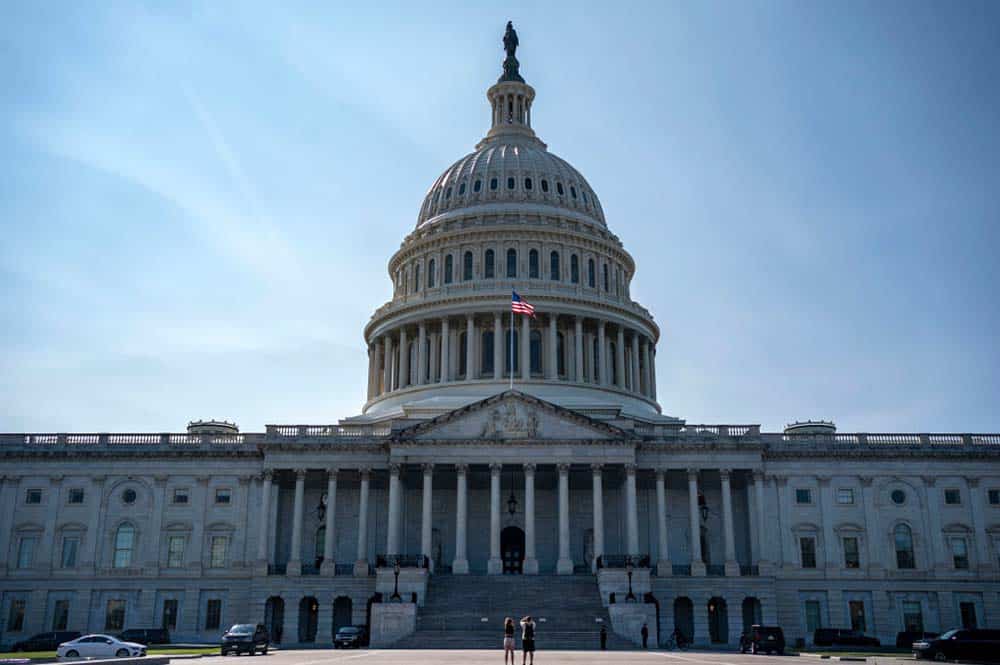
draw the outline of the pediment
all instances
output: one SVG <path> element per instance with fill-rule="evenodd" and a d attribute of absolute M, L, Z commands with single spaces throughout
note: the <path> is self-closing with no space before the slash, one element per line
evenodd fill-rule
<path fill-rule="evenodd" d="M 398 440 L 450 440 L 461 441 L 484 440 L 556 440 L 560 441 L 613 440 L 632 438 L 628 432 L 573 411 L 517 391 L 507 391 L 401 430 L 394 436 Z"/>

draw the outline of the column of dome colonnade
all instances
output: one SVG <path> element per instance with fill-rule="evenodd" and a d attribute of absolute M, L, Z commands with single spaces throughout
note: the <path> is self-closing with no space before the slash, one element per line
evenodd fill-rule
<path fill-rule="evenodd" d="M 548 311 L 538 313 L 535 319 L 519 315 L 514 320 L 514 353 L 511 357 L 510 312 L 485 310 L 439 316 L 386 326 L 369 345 L 368 398 L 370 402 L 403 389 L 466 381 L 498 381 L 509 377 L 512 360 L 516 380 L 546 381 L 610 388 L 655 401 L 655 341 L 648 331 L 628 324 L 596 316 Z"/>

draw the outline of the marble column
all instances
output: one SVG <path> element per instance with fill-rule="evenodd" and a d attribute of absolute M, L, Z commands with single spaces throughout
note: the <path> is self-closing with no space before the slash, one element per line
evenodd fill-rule
<path fill-rule="evenodd" d="M 550 380 L 558 378 L 558 344 L 557 315 L 553 313 L 548 315 L 548 339 L 546 353 L 547 360 L 545 364 L 545 378 Z"/>
<path fill-rule="evenodd" d="M 383 370 L 384 374 L 383 383 L 383 392 L 388 393 L 394 389 L 393 364 L 393 359 L 394 343 L 392 338 L 387 333 L 384 337 L 384 342 L 383 346 L 384 350 Z"/>
<path fill-rule="evenodd" d="M 408 332 L 405 327 L 401 327 L 399 334 L 399 345 L 398 356 L 399 354 L 398 368 L 397 387 L 401 389 L 406 387 L 410 381 Z"/>
<path fill-rule="evenodd" d="M 657 575 L 662 577 L 673 574 L 669 554 L 666 490 L 665 470 L 657 469 L 655 474 L 656 486 L 657 509 L 658 543 Z"/>
<path fill-rule="evenodd" d="M 641 352 L 642 367 L 641 374 L 641 393 L 647 397 L 651 396 L 651 391 L 650 386 L 651 380 L 650 363 L 651 357 L 649 351 L 649 341 L 644 337 L 641 344 L 642 347 Z"/>
<path fill-rule="evenodd" d="M 500 510 L 501 496 L 500 485 L 502 464 L 490 464 L 490 555 L 488 563 L 488 574 L 495 575 L 502 573 L 502 564 L 500 546 L 500 529 L 501 519 Z"/>
<path fill-rule="evenodd" d="M 584 380 L 584 361 L 583 322 L 581 317 L 575 317 L 574 322 L 574 358 L 572 378 L 573 382 L 582 383 Z"/>
<path fill-rule="evenodd" d="M 650 397 L 655 401 L 657 397 L 656 378 L 656 367 L 655 362 L 656 358 L 655 355 L 656 351 L 655 346 L 651 344 L 650 351 L 650 381 L 651 379 L 650 388 Z"/>
<path fill-rule="evenodd" d="M 415 385 L 425 385 L 426 381 L 428 365 L 427 350 L 427 336 L 426 323 L 422 321 L 418 323 L 417 352 L 417 375 Z"/>
<path fill-rule="evenodd" d="M 534 464 L 524 464 L 525 490 L 525 557 L 523 570 L 524 574 L 538 574 L 539 568 L 536 553 L 535 530 L 535 472 L 536 468 Z"/>
<path fill-rule="evenodd" d="M 270 564 L 269 547 L 268 549 L 270 530 L 269 526 L 270 500 L 273 474 L 272 470 L 268 469 L 264 471 L 261 482 L 261 507 L 258 520 L 259 527 L 258 540 L 257 544 L 258 548 L 257 557 L 258 565 L 263 568 L 263 573 L 266 574 L 266 566 Z"/>
<path fill-rule="evenodd" d="M 518 315 L 521 317 L 520 352 L 521 378 L 526 381 L 531 378 L 530 353 L 530 335 L 531 331 L 530 324 L 530 317 L 526 315 Z"/>
<path fill-rule="evenodd" d="M 771 537 L 773 527 L 765 512 L 765 479 L 763 471 L 754 471 L 753 475 L 754 485 L 754 494 L 758 539 L 758 557 L 757 565 L 763 569 L 769 567 L 772 560 L 769 556 Z M 761 574 L 765 574 L 762 569 Z"/>
<path fill-rule="evenodd" d="M 641 393 L 641 380 L 639 371 L 640 363 L 639 335 L 637 331 L 633 331 L 631 337 L 631 386 L 630 388 L 633 393 Z"/>
<path fill-rule="evenodd" d="M 336 522 L 336 497 L 337 491 L 338 469 L 334 467 L 328 470 L 326 498 L 325 533 L 323 547 L 323 561 L 321 565 L 321 574 L 326 575 L 334 575 L 336 567 L 335 532 Z"/>
<path fill-rule="evenodd" d="M 295 469 L 296 476 L 294 496 L 292 532 L 291 541 L 291 549 L 287 565 L 286 574 L 290 576 L 301 576 L 302 532 L 302 527 L 304 507 L 304 488 L 306 473 L 306 469 Z"/>
<path fill-rule="evenodd" d="M 832 512 L 833 504 L 831 477 L 821 475 L 818 479 L 819 489 L 819 504 L 822 523 L 823 557 L 823 566 L 828 569 L 839 568 L 843 562 L 838 561 L 838 550 Z"/>
<path fill-rule="evenodd" d="M 389 463 L 389 484 L 387 534 L 386 555 L 400 555 L 399 538 L 400 512 L 400 465 L 396 463 Z"/>
<path fill-rule="evenodd" d="M 930 561 L 927 570 L 944 569 L 949 568 L 947 561 L 947 555 L 945 537 L 942 531 L 941 518 L 939 509 L 940 503 L 940 496 L 937 490 L 935 476 L 925 476 L 922 478 L 926 495 L 926 504 L 927 508 L 925 512 L 929 521 L 929 529 L 928 540 L 930 545 L 929 552 Z"/>
<path fill-rule="evenodd" d="M 725 562 L 725 576 L 739 576 L 739 565 L 736 557 L 731 488 L 731 469 L 720 469 L 721 487 L 723 510 L 723 521 Z"/>
<path fill-rule="evenodd" d="M 628 550 L 626 554 L 633 555 L 639 554 L 637 500 L 636 475 L 637 469 L 635 464 L 625 464 L 626 480 L 626 542 Z"/>
<path fill-rule="evenodd" d="M 558 510 L 559 557 L 557 563 L 557 574 L 564 575 L 573 573 L 573 563 L 570 553 L 569 498 L 569 463 L 557 464 L 558 472 Z"/>
<path fill-rule="evenodd" d="M 625 346 L 624 329 L 621 325 L 617 325 L 617 331 L 615 353 L 616 368 L 614 382 L 617 387 L 624 390 L 625 388 Z"/>
<path fill-rule="evenodd" d="M 453 574 L 469 574 L 469 565 L 467 557 L 467 476 L 468 466 L 464 464 L 455 465 L 457 490 L 456 501 L 456 534 L 455 557 L 452 567 Z"/>
<path fill-rule="evenodd" d="M 367 538 L 368 534 L 368 508 L 370 488 L 370 480 L 371 470 L 367 468 L 361 468 L 360 475 L 357 549 L 357 557 L 354 568 L 354 575 L 367 577 L 369 573 Z"/>
<path fill-rule="evenodd" d="M 604 553 L 604 529 L 603 506 L 603 480 L 602 475 L 603 469 L 603 465 L 599 464 L 592 464 L 592 478 L 593 516 L 593 554 L 592 571 L 596 573 L 598 560 Z"/>
<path fill-rule="evenodd" d="M 440 354 L 440 380 L 442 384 L 451 380 L 450 355 L 450 339 L 449 320 L 444 317 L 441 322 L 441 331 L 440 335 L 441 339 Z"/>
<path fill-rule="evenodd" d="M 373 360 L 375 364 L 374 373 L 374 395 L 381 396 L 385 391 L 384 385 L 383 350 L 383 346 L 381 341 L 375 342 L 375 352 Z"/>
<path fill-rule="evenodd" d="M 474 365 L 475 357 L 475 340 L 476 340 L 474 315 L 470 314 L 466 316 L 466 363 L 465 361 L 466 369 L 465 380 L 468 381 L 477 378 Z"/>
<path fill-rule="evenodd" d="M 422 465 L 423 477 L 422 500 L 421 543 L 421 554 L 428 559 L 429 569 L 433 572 L 434 564 L 432 548 L 433 544 L 432 540 L 433 496 L 433 474 L 434 464 L 426 463 Z"/>
<path fill-rule="evenodd" d="M 859 476 L 862 487 L 862 504 L 864 508 L 865 526 L 865 537 L 868 548 L 868 576 L 873 577 L 884 577 L 885 567 L 882 561 L 880 544 L 883 536 L 875 502 L 873 483 L 874 478 L 870 476 Z"/>
<path fill-rule="evenodd" d="M 969 490 L 970 504 L 972 516 L 972 525 L 974 532 L 974 539 L 976 554 L 976 560 L 972 565 L 978 567 L 981 576 L 991 576 L 994 568 L 993 559 L 990 554 L 989 540 L 990 536 L 986 529 L 986 522 L 984 514 L 984 509 L 986 502 L 980 484 L 980 477 L 965 477 Z M 935 537 L 944 538 L 940 532 Z M 936 508 L 931 506 L 932 511 Z"/>
<path fill-rule="evenodd" d="M 597 327 L 598 349 L 597 374 L 597 383 L 602 386 L 609 386 L 608 375 L 607 348 L 605 329 L 605 322 L 602 320 L 597 320 Z"/>
<path fill-rule="evenodd" d="M 493 333 L 493 376 L 494 380 L 501 380 L 505 369 L 504 360 L 505 341 L 502 320 L 502 313 L 494 313 Z"/>
<path fill-rule="evenodd" d="M 700 514 L 698 502 L 698 469 L 688 469 L 689 508 L 691 568 L 692 575 L 704 576 L 706 571 L 705 564 L 702 559 Z"/>
<path fill-rule="evenodd" d="M 440 341 L 440 334 L 435 332 L 428 332 L 429 341 L 428 358 L 428 378 L 427 382 L 430 384 L 436 383 L 440 381 Z"/>

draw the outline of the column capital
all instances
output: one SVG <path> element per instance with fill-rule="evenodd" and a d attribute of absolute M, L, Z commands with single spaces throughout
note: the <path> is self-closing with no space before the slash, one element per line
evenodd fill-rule
<path fill-rule="evenodd" d="M 294 471 L 296 477 L 296 481 L 300 480 L 301 478 L 304 482 L 307 471 L 305 468 L 295 468 Z"/>
<path fill-rule="evenodd" d="M 502 470 L 502 463 L 496 462 L 492 462 L 494 463 L 490 463 L 489 468 L 492 475 L 499 475 Z"/>
<path fill-rule="evenodd" d="M 664 481 L 666 473 L 667 473 L 667 469 L 662 467 L 657 467 L 655 470 L 655 477 L 657 481 Z"/>
<path fill-rule="evenodd" d="M 61 484 L 65 476 L 61 474 L 54 474 L 49 477 L 49 482 L 53 485 L 57 485 Z"/>
<path fill-rule="evenodd" d="M 764 471 L 760 469 L 754 469 L 752 472 L 752 477 L 755 482 L 764 482 L 766 477 Z"/>
<path fill-rule="evenodd" d="M 432 463 L 423 463 L 421 466 L 424 475 L 432 474 L 434 470 L 435 465 Z"/>
<path fill-rule="evenodd" d="M 328 476 L 328 480 L 332 480 L 337 481 L 339 472 L 339 467 L 333 466 L 327 468 L 326 471 Z"/>
<path fill-rule="evenodd" d="M 828 475 L 817 475 L 817 481 L 821 487 L 825 487 L 829 486 L 832 479 L 832 477 Z"/>
<path fill-rule="evenodd" d="M 590 465 L 592 471 L 594 475 L 599 475 L 602 473 L 604 465 L 603 463 L 593 463 Z"/>
<path fill-rule="evenodd" d="M 873 483 L 874 477 L 870 475 L 860 475 L 859 478 L 860 482 L 863 487 L 871 487 Z"/>
<path fill-rule="evenodd" d="M 732 469 L 728 468 L 720 468 L 719 470 L 720 478 L 725 482 L 729 482 L 731 478 L 732 473 Z"/>
<path fill-rule="evenodd" d="M 369 480 L 372 472 L 372 468 L 368 467 L 360 467 L 358 470 L 362 480 Z"/>
<path fill-rule="evenodd" d="M 626 474 L 634 476 L 637 471 L 637 465 L 634 463 L 625 463 L 624 467 Z"/>
<path fill-rule="evenodd" d="M 158 474 L 153 476 L 155 484 L 159 486 L 165 485 L 169 478 L 169 476 L 164 474 Z"/>
<path fill-rule="evenodd" d="M 262 471 L 261 477 L 262 481 L 267 482 L 272 481 L 274 474 L 274 469 L 266 469 Z"/>
<path fill-rule="evenodd" d="M 557 469 L 560 475 L 564 474 L 568 474 L 570 468 L 570 464 L 566 462 L 557 463 Z"/>
<path fill-rule="evenodd" d="M 973 489 L 978 488 L 980 481 L 980 477 L 974 477 L 966 476 L 965 478 L 967 485 L 968 483 L 969 488 Z"/>
<path fill-rule="evenodd" d="M 696 468 L 688 468 L 686 471 L 689 480 L 698 480 L 700 469 Z"/>
<path fill-rule="evenodd" d="M 91 476 L 91 481 L 99 485 L 103 484 L 106 480 L 108 476 L 99 474 Z M 7 475 L 7 479 L 15 482 L 19 481 L 22 477 L 15 475 Z"/>
<path fill-rule="evenodd" d="M 523 466 L 524 472 L 527 474 L 533 474 L 536 470 L 536 463 L 525 463 Z"/>
<path fill-rule="evenodd" d="M 920 477 L 925 487 L 932 488 L 936 485 L 937 478 L 934 476 L 926 475 Z"/>
<path fill-rule="evenodd" d="M 468 472 L 469 466 L 467 463 L 458 463 L 454 465 L 456 472 L 463 475 Z"/>
<path fill-rule="evenodd" d="M 210 480 L 210 476 L 204 475 L 200 475 L 195 478 L 197 484 L 207 486 Z"/>
<path fill-rule="evenodd" d="M 253 476 L 249 475 L 240 475 L 237 480 L 238 484 L 241 486 L 245 486 L 249 485 L 253 478 Z M 158 485 L 161 484 L 158 480 L 157 482 Z M 165 479 L 162 484 L 165 484 Z"/>
<path fill-rule="evenodd" d="M 392 462 L 388 464 L 388 468 L 390 475 L 394 475 L 399 476 L 401 469 L 401 464 L 397 462 Z"/>

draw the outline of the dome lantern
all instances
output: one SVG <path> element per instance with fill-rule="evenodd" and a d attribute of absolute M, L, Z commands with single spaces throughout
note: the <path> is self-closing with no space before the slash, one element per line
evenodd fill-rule
<path fill-rule="evenodd" d="M 507 55 L 503 63 L 503 72 L 496 83 L 486 92 L 491 105 L 492 115 L 491 128 L 487 136 L 480 145 L 488 143 L 493 138 L 503 134 L 507 139 L 511 134 L 520 135 L 543 145 L 536 137 L 531 127 L 531 107 L 535 94 L 534 89 L 524 81 L 519 72 L 519 62 L 514 55 L 519 42 L 512 23 L 508 22 L 503 41 Z"/>

